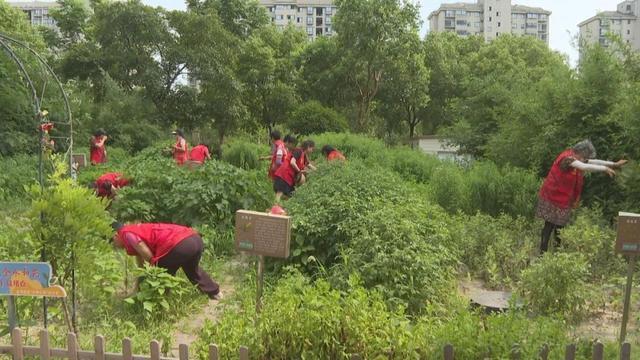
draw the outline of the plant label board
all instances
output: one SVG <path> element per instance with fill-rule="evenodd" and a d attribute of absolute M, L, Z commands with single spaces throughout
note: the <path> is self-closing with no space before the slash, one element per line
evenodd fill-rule
<path fill-rule="evenodd" d="M 55 285 L 50 285 L 51 273 L 51 267 L 49 263 L 36 262 L 32 263 L 22 262 L 0 262 L 0 296 L 20 296 L 51 297 L 62 298 L 66 297 L 66 292 L 61 286 Z"/>
<path fill-rule="evenodd" d="M 72 163 L 76 168 L 77 169 L 85 168 L 87 165 L 86 159 L 86 155 L 84 154 L 73 154 L 72 157 Z"/>
<path fill-rule="evenodd" d="M 618 219 L 616 244 L 615 248 L 617 253 L 628 255 L 636 255 L 640 254 L 640 214 L 629 213 L 623 212 L 619 212 Z"/>
<path fill-rule="evenodd" d="M 278 258 L 286 258 L 289 256 L 291 231 L 291 218 L 287 216 L 276 215 L 252 211 L 240 210 L 236 212 L 235 223 L 235 244 L 237 250 L 254 255 L 259 255 Z"/>

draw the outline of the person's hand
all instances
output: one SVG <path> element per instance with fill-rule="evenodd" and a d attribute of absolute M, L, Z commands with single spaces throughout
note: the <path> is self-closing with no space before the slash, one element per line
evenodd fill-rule
<path fill-rule="evenodd" d="M 627 164 L 628 162 L 628 160 L 626 160 L 622 159 L 622 160 L 617 161 L 614 165 L 615 168 L 619 168 Z"/>
<path fill-rule="evenodd" d="M 607 167 L 606 172 L 610 177 L 615 177 L 616 175 L 616 174 L 615 170 L 611 169 L 612 168 L 608 168 Z"/>

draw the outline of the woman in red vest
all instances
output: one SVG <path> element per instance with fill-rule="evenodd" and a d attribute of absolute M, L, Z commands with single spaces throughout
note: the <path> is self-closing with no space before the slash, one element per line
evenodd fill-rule
<path fill-rule="evenodd" d="M 304 174 L 308 171 L 307 168 L 314 169 L 314 167 L 309 164 L 308 157 L 314 150 L 315 144 L 312 140 L 307 140 L 302 143 L 302 147 L 289 152 L 283 163 L 275 173 L 274 184 L 274 190 L 276 193 L 276 203 L 278 203 L 283 194 L 288 197 L 292 197 L 296 185 L 302 185 L 305 181 Z"/>
<path fill-rule="evenodd" d="M 98 197 L 113 199 L 115 197 L 117 190 L 121 188 L 129 185 L 130 181 L 124 177 L 122 173 L 116 172 L 109 173 L 105 173 L 96 180 L 94 184 L 96 191 Z"/>
<path fill-rule="evenodd" d="M 345 161 L 346 157 L 339 151 L 334 148 L 330 145 L 326 145 L 321 149 L 322 154 L 326 157 L 327 161 L 340 160 Z"/>
<path fill-rule="evenodd" d="M 108 138 L 104 130 L 100 129 L 95 132 L 90 141 L 90 160 L 92 165 L 106 163 L 107 159 L 107 154 L 105 146 L 105 143 Z"/>
<path fill-rule="evenodd" d="M 280 167 L 287 156 L 288 152 L 287 146 L 286 146 L 284 141 L 281 140 L 281 134 L 278 130 L 274 130 L 271 134 L 272 146 L 272 150 L 270 159 L 271 161 L 268 172 L 268 177 L 273 180 L 274 179 L 276 170 Z M 291 136 L 287 137 L 291 139 Z"/>
<path fill-rule="evenodd" d="M 210 160 L 211 156 L 208 148 L 205 144 L 201 143 L 200 144 L 192 148 L 189 157 L 192 162 L 197 164 L 200 165 L 204 164 L 205 160 Z"/>
<path fill-rule="evenodd" d="M 605 172 L 612 177 L 616 175 L 614 169 L 622 166 L 628 161 L 624 160 L 613 162 L 593 159 L 596 155 L 596 151 L 592 143 L 588 140 L 584 140 L 559 155 L 554 162 L 540 190 L 536 215 L 546 221 L 541 236 L 540 252 L 544 254 L 548 249 L 548 244 L 552 233 L 554 234 L 556 246 L 560 246 L 560 239 L 557 235 L 557 231 L 562 228 L 569 222 L 572 210 L 578 207 L 584 183 L 584 172 Z"/>
<path fill-rule="evenodd" d="M 173 147 L 173 156 L 175 160 L 178 165 L 183 165 L 188 159 L 188 146 L 182 130 L 179 129 L 173 132 L 173 134 L 176 135 L 176 143 Z"/>
<path fill-rule="evenodd" d="M 117 223 L 112 226 L 117 231 L 113 238 L 114 245 L 119 248 L 125 249 L 128 255 L 136 256 L 140 266 L 146 262 L 164 268 L 172 275 L 176 274 L 178 269 L 182 269 L 189 280 L 211 299 L 220 299 L 219 285 L 203 270 L 198 266 L 204 249 L 203 241 L 199 234 L 191 228 L 174 224 L 148 223 L 125 225 Z"/>

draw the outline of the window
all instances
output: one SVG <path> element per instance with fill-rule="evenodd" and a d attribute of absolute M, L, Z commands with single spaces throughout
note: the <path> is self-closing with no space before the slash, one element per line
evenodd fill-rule
<path fill-rule="evenodd" d="M 547 15 L 545 14 L 539 14 L 539 19 L 541 20 L 545 20 L 547 19 Z"/>
<path fill-rule="evenodd" d="M 499 16 L 501 14 L 498 12 L 496 12 L 496 16 Z"/>
<path fill-rule="evenodd" d="M 456 25 L 461 26 L 467 26 L 468 24 L 466 20 L 457 20 L 456 23 Z"/>
<path fill-rule="evenodd" d="M 446 19 L 445 22 L 445 28 L 451 28 L 455 27 L 455 23 L 454 20 Z"/>
<path fill-rule="evenodd" d="M 501 22 L 498 22 L 498 27 L 501 27 Z"/>
<path fill-rule="evenodd" d="M 478 17 L 479 19 L 480 15 L 480 12 L 467 12 L 468 16 L 474 17 Z"/>
<path fill-rule="evenodd" d="M 313 18 L 312 16 L 308 16 L 307 19 L 307 25 L 313 25 Z"/>
<path fill-rule="evenodd" d="M 308 7 L 307 10 L 307 14 L 309 15 L 313 15 L 313 9 L 312 7 Z"/>
<path fill-rule="evenodd" d="M 325 23 L 328 25 L 330 25 L 332 22 L 332 18 L 330 17 L 326 17 Z"/>
<path fill-rule="evenodd" d="M 526 26 L 526 28 L 531 29 L 537 29 L 538 27 L 539 26 L 535 23 L 527 23 Z"/>
<path fill-rule="evenodd" d="M 528 13 L 527 16 L 528 19 L 536 19 L 538 18 L 538 14 L 532 13 Z"/>
<path fill-rule="evenodd" d="M 323 28 L 316 28 L 316 36 L 321 36 L 323 33 Z"/>
<path fill-rule="evenodd" d="M 301 18 L 299 17 L 297 17 L 297 23 L 301 23 Z"/>
<path fill-rule="evenodd" d="M 628 24 L 630 25 L 631 24 L 631 20 L 628 20 Z"/>
<path fill-rule="evenodd" d="M 464 16 L 466 15 L 466 11 L 462 10 L 458 10 L 454 13 L 458 16 Z"/>
<path fill-rule="evenodd" d="M 309 35 L 313 35 L 314 33 L 314 28 L 312 27 L 307 27 L 307 34 Z"/>
<path fill-rule="evenodd" d="M 268 11 L 271 12 L 275 11 L 274 10 L 274 8 L 272 7 L 268 7 Z"/>
<path fill-rule="evenodd" d="M 287 20 L 291 20 L 292 18 L 292 16 L 291 15 L 287 15 Z"/>
<path fill-rule="evenodd" d="M 489 11 L 492 11 L 492 7 L 490 5 L 489 7 Z"/>
<path fill-rule="evenodd" d="M 455 32 L 458 33 L 456 34 L 463 36 L 465 36 L 469 34 L 466 30 L 459 30 Z"/>
<path fill-rule="evenodd" d="M 512 23 L 512 28 L 513 30 L 517 30 L 517 28 L 518 28 L 516 23 Z"/>
<path fill-rule="evenodd" d="M 629 4 L 627 4 L 626 9 L 627 11 L 631 11 L 631 5 Z"/>
<path fill-rule="evenodd" d="M 284 16 L 283 18 L 283 15 L 276 15 L 276 20 L 283 20 Z"/>
<path fill-rule="evenodd" d="M 446 10 L 448 11 L 445 11 L 445 16 L 448 17 L 455 17 L 455 11 L 450 10 Z"/>
<path fill-rule="evenodd" d="M 492 17 L 489 17 L 489 22 L 493 21 L 492 20 Z"/>
<path fill-rule="evenodd" d="M 331 15 L 332 13 L 332 8 L 330 7 L 326 7 L 325 10 L 325 14 L 327 15 Z"/>
<path fill-rule="evenodd" d="M 332 33 L 332 29 L 331 26 L 327 26 L 325 29 L 325 33 L 328 35 L 330 35 Z"/>
<path fill-rule="evenodd" d="M 323 24 L 323 19 L 321 18 L 316 18 L 316 26 L 322 26 Z"/>
<path fill-rule="evenodd" d="M 627 30 L 627 35 L 630 35 L 630 30 Z"/>
<path fill-rule="evenodd" d="M 547 35 L 545 34 L 540 34 L 539 38 L 544 41 L 548 40 L 547 39 Z"/>
<path fill-rule="evenodd" d="M 323 14 L 323 8 L 319 7 L 317 7 L 316 10 L 316 16 L 322 16 Z"/>
<path fill-rule="evenodd" d="M 496 31 L 496 37 L 500 36 L 499 35 L 498 31 L 497 33 Z"/>
<path fill-rule="evenodd" d="M 538 31 L 545 32 L 547 31 L 547 24 L 539 24 L 538 27 Z"/>

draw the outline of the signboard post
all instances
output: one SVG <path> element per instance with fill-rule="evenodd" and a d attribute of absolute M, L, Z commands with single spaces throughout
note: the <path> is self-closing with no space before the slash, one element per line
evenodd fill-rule
<path fill-rule="evenodd" d="M 626 338 L 627 326 L 629 318 L 631 293 L 632 287 L 633 277 L 635 269 L 637 257 L 640 253 L 640 214 L 620 212 L 618 216 L 618 224 L 616 244 L 616 252 L 625 255 L 629 258 L 629 262 L 627 274 L 627 280 L 625 288 L 623 315 L 620 334 L 620 343 L 623 344 Z"/>
<path fill-rule="evenodd" d="M 49 263 L 36 262 L 32 263 L 22 262 L 0 262 L 0 296 L 8 296 L 8 317 L 10 331 L 17 326 L 16 299 L 17 296 L 50 297 L 62 298 L 66 297 L 66 293 L 64 289 L 57 285 L 50 285 L 51 273 L 51 267 Z"/>
<path fill-rule="evenodd" d="M 286 258 L 289 256 L 291 227 L 291 219 L 287 216 L 270 214 L 251 211 L 240 210 L 236 212 L 235 223 L 235 241 L 236 249 L 249 254 L 258 256 L 257 275 L 256 313 L 259 313 L 261 309 L 261 301 L 263 289 L 265 256 L 269 257 Z"/>

